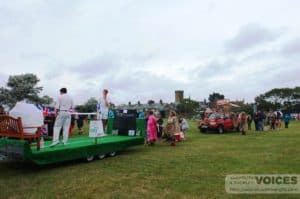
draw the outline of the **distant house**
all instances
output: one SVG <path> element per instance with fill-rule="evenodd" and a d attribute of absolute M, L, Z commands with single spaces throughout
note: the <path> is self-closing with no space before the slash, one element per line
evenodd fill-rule
<path fill-rule="evenodd" d="M 115 109 L 124 109 L 131 110 L 144 111 L 152 110 L 157 111 L 161 113 L 163 117 L 165 117 L 167 113 L 171 110 L 175 110 L 176 109 L 176 105 L 173 103 L 158 103 L 148 104 L 144 104 L 138 103 L 140 104 L 130 104 L 124 105 L 126 104 L 120 105 L 115 107 Z"/>

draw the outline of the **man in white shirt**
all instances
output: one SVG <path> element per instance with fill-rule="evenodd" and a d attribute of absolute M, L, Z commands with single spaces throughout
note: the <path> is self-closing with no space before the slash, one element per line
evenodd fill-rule
<path fill-rule="evenodd" d="M 102 93 L 103 94 L 99 101 L 100 105 L 100 119 L 102 119 L 104 132 L 105 132 L 106 125 L 107 125 L 109 109 L 111 105 L 111 102 L 108 96 L 108 90 L 106 89 L 104 89 Z"/>
<path fill-rule="evenodd" d="M 63 144 L 66 145 L 68 140 L 69 129 L 71 120 L 71 114 L 70 112 L 74 105 L 73 106 L 73 101 L 71 97 L 67 94 L 67 89 L 65 88 L 61 88 L 60 90 L 60 94 L 61 94 L 58 99 L 56 106 L 57 115 L 54 126 L 53 139 L 53 141 L 50 147 L 53 147 L 59 143 L 59 136 L 61 129 L 62 127 L 63 129 Z"/>

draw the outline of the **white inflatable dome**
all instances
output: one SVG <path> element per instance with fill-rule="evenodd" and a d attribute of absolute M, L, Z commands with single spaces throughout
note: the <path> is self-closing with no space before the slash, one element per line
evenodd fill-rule
<path fill-rule="evenodd" d="M 22 120 L 23 127 L 37 127 L 42 126 L 44 122 L 42 121 L 44 120 L 42 111 L 38 109 L 35 105 L 26 103 L 27 102 L 18 102 L 15 106 L 9 113 L 9 115 L 15 118 L 16 118 L 20 117 Z M 33 134 L 38 130 L 35 128 L 30 128 L 28 129 L 24 129 L 24 132 L 32 134 Z"/>

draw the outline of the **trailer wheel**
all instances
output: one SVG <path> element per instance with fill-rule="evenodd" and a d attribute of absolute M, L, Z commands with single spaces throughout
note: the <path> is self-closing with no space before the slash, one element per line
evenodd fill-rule
<path fill-rule="evenodd" d="M 110 151 L 109 156 L 112 157 L 116 156 L 116 152 L 111 152 Z"/>
<path fill-rule="evenodd" d="M 0 154 L 0 161 L 8 159 L 6 158 L 8 157 L 2 154 Z"/>
<path fill-rule="evenodd" d="M 103 159 L 107 156 L 104 154 L 100 154 L 96 157 L 98 157 L 98 159 L 102 160 Z"/>
<path fill-rule="evenodd" d="M 94 156 L 88 156 L 87 158 L 86 156 L 86 161 L 89 162 L 93 161 L 94 160 Z"/>

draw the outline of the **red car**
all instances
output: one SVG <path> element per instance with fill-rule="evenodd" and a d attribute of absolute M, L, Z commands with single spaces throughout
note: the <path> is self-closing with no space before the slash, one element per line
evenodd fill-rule
<path fill-rule="evenodd" d="M 220 134 L 224 133 L 224 131 L 231 130 L 235 129 L 234 128 L 233 122 L 231 118 L 230 117 L 229 113 L 212 113 L 207 117 L 206 117 L 202 120 L 200 120 L 199 127 L 200 131 L 204 133 L 208 131 L 216 131 Z"/>

